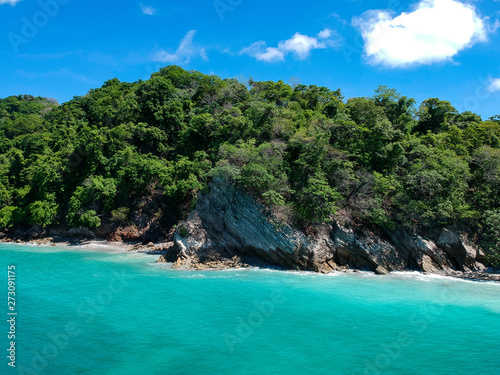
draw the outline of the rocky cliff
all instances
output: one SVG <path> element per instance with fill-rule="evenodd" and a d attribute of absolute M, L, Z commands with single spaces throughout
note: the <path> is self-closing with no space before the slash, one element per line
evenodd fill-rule
<path fill-rule="evenodd" d="M 250 257 L 287 269 L 316 271 L 324 273 L 349 268 L 369 270 L 382 274 L 392 271 L 413 269 L 427 272 L 458 275 L 458 273 L 476 275 L 485 271 L 482 252 L 470 242 L 465 234 L 452 229 L 440 229 L 431 234 L 410 233 L 401 228 L 373 233 L 363 228 L 349 229 L 335 222 L 330 225 L 321 225 L 314 236 L 308 235 L 288 224 L 277 221 L 268 210 L 239 188 L 216 178 L 210 185 L 208 192 L 201 193 L 195 209 L 186 220 L 180 223 L 174 237 L 175 242 L 174 253 L 165 255 L 160 261 L 175 261 L 175 267 L 203 268 L 217 264 L 231 266 L 244 263 L 244 259 Z"/>

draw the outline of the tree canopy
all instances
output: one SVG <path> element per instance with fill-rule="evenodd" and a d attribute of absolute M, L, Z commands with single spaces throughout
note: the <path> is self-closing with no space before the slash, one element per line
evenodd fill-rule
<path fill-rule="evenodd" d="M 285 208 L 297 224 L 307 226 L 330 221 L 340 215 L 350 222 L 383 227 L 401 226 L 425 228 L 450 225 L 464 225 L 487 239 L 492 252 L 499 250 L 498 219 L 500 215 L 500 116 L 485 120 L 471 112 L 460 113 L 447 101 L 431 98 L 416 106 L 415 100 L 385 86 L 379 86 L 371 97 L 345 99 L 340 91 L 316 86 L 297 85 L 293 87 L 283 82 L 226 79 L 170 65 L 153 74 L 149 80 L 128 83 L 113 79 L 87 94 L 60 105 L 53 100 L 25 95 L 0 99 L 0 227 L 67 225 L 96 228 L 106 223 L 124 224 L 143 207 L 145 199 L 154 202 L 154 215 L 170 214 L 183 215 L 212 177 L 225 177 L 271 208 Z"/>

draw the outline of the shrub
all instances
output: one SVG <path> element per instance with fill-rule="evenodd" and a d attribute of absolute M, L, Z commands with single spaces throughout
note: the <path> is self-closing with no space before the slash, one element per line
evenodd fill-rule
<path fill-rule="evenodd" d="M 17 207 L 11 206 L 7 206 L 0 209 L 0 228 L 9 228 L 13 226 L 14 222 L 14 214 L 17 209 Z"/>
<path fill-rule="evenodd" d="M 186 238 L 188 235 L 188 231 L 186 227 L 182 226 L 178 229 L 178 231 L 179 235 L 183 238 Z"/>
<path fill-rule="evenodd" d="M 119 223 L 125 223 L 127 220 L 128 215 L 130 210 L 126 207 L 121 207 L 117 209 L 112 211 L 111 212 L 111 221 Z"/>
<path fill-rule="evenodd" d="M 36 201 L 29 205 L 30 221 L 33 224 L 39 225 L 43 227 L 47 227 L 48 225 L 52 224 L 56 216 L 57 212 L 59 206 L 54 202 L 54 197 L 49 195 L 48 200 L 40 201 Z"/>
<path fill-rule="evenodd" d="M 309 179 L 307 185 L 299 194 L 298 205 L 297 210 L 302 219 L 309 223 L 316 222 L 323 222 L 331 215 L 335 214 L 337 209 L 336 202 L 342 197 L 335 189 L 330 187 L 323 173 L 316 173 L 315 176 Z"/>
<path fill-rule="evenodd" d="M 96 228 L 100 226 L 101 225 L 101 221 L 99 217 L 97 215 L 96 211 L 92 210 L 90 210 L 81 215 L 81 216 L 79 220 L 80 225 L 90 228 Z"/>
<path fill-rule="evenodd" d="M 278 206 L 280 207 L 285 205 L 285 201 L 284 197 L 280 194 L 273 190 L 271 190 L 261 195 L 265 204 L 269 206 Z"/>

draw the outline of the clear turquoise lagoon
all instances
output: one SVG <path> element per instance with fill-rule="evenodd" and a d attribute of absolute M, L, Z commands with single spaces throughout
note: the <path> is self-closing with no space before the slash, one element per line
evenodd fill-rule
<path fill-rule="evenodd" d="M 228 374 L 405 374 L 439 374 L 500 375 L 500 284 L 466 281 L 414 273 L 398 273 L 384 276 L 362 273 L 324 275 L 268 270 L 241 270 L 196 272 L 170 270 L 167 265 L 155 264 L 156 256 L 119 251 L 106 247 L 48 247 L 0 244 L 2 307 L 3 321 L 1 374 L 36 374 L 59 375 L 94 374 L 120 375 L 165 374 L 183 375 Z M 8 265 L 16 265 L 16 368 L 8 367 L 8 350 L 7 269 Z"/>

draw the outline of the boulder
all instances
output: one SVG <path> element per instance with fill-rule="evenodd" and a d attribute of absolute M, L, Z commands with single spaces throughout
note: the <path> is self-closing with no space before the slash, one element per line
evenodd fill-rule
<path fill-rule="evenodd" d="M 467 238 L 456 230 L 448 228 L 443 228 L 439 236 L 437 243 L 444 251 L 446 251 L 461 271 L 474 271 L 478 268 L 477 264 L 478 250 L 468 242 Z"/>

